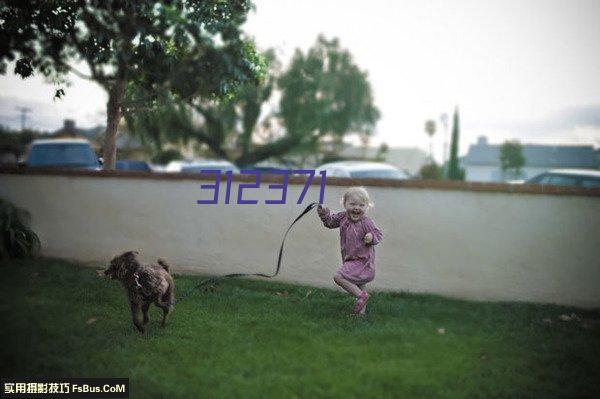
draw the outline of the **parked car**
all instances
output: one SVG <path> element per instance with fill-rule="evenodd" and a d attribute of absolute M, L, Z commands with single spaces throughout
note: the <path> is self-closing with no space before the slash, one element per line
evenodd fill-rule
<path fill-rule="evenodd" d="M 89 142 L 84 139 L 39 139 L 33 141 L 30 146 L 25 164 L 28 167 L 49 167 L 72 168 L 94 170 L 100 170 L 100 162 Z"/>
<path fill-rule="evenodd" d="M 152 172 L 152 168 L 148 163 L 144 161 L 128 160 L 121 160 L 117 161 L 115 166 L 116 170 L 135 171 L 148 172 Z"/>
<path fill-rule="evenodd" d="M 253 165 L 249 165 L 241 169 L 246 170 L 257 170 L 261 172 L 268 172 L 273 170 L 278 171 L 286 170 L 291 172 L 294 168 L 294 166 L 281 163 L 264 161 L 262 161 Z"/>
<path fill-rule="evenodd" d="M 328 177 L 340 177 L 365 178 L 400 179 L 398 180 L 408 179 L 409 177 L 406 173 L 391 165 L 383 163 L 356 161 L 343 161 L 339 162 L 334 162 L 321 165 L 317 168 L 317 173 L 326 169 Z"/>
<path fill-rule="evenodd" d="M 222 174 L 227 171 L 231 171 L 234 173 L 239 173 L 239 169 L 232 163 L 226 160 L 202 160 L 204 161 L 199 161 L 181 164 L 179 172 L 184 173 L 201 173 L 202 170 L 220 170 Z"/>
<path fill-rule="evenodd" d="M 190 160 L 176 160 L 169 162 L 167 165 L 162 168 L 164 172 L 177 173 L 181 172 L 181 170 L 184 165 L 188 165 L 192 163 L 192 161 Z"/>
<path fill-rule="evenodd" d="M 600 187 L 600 171 L 583 169 L 554 169 L 542 173 L 531 178 L 525 181 L 525 184 L 553 185 L 574 186 L 585 187 L 589 188 L 594 187 Z"/>

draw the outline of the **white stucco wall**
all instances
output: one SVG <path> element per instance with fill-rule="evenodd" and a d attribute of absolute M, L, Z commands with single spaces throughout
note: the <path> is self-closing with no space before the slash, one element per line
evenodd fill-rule
<path fill-rule="evenodd" d="M 377 274 L 372 289 L 435 293 L 469 299 L 550 302 L 590 307 L 600 307 L 600 199 L 596 197 L 495 193 L 409 188 L 368 187 L 376 206 L 370 214 L 384 232 L 386 238 L 377 248 Z M 196 200 L 201 198 L 200 181 L 110 177 L 23 175 L 0 174 L 0 196 L 30 211 L 34 229 L 41 238 L 44 255 L 107 263 L 112 256 L 129 249 L 138 249 L 146 262 L 163 256 L 172 263 L 176 272 L 219 274 L 235 272 L 272 272 L 283 232 L 305 205 L 318 199 L 318 185 L 310 189 L 302 206 L 295 203 L 303 186 L 290 184 L 286 205 L 263 205 L 264 199 L 276 199 L 279 193 L 267 190 L 268 182 L 243 197 L 260 200 L 258 205 L 198 205 Z M 277 280 L 334 288 L 332 277 L 340 262 L 338 231 L 324 228 L 313 211 L 293 228 L 285 249 L 283 269 Z M 337 211 L 343 186 L 327 186 L 325 204 Z M 237 194 L 237 183 L 233 183 L 232 202 Z"/>

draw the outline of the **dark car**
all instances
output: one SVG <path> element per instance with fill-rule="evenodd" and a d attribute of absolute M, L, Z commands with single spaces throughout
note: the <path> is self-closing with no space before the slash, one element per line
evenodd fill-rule
<path fill-rule="evenodd" d="M 100 163 L 95 153 L 90 144 L 87 140 L 79 139 L 41 139 L 33 141 L 29 148 L 27 159 L 25 163 L 27 167 L 72 168 L 81 169 L 100 170 Z"/>
<path fill-rule="evenodd" d="M 589 188 L 596 187 L 600 187 L 600 171 L 580 169 L 554 169 L 537 175 L 525 181 L 525 184 L 554 185 L 565 186 L 576 186 Z"/>
<path fill-rule="evenodd" d="M 128 160 L 121 160 L 117 161 L 115 166 L 116 170 L 134 171 L 147 172 L 152 172 L 152 169 L 148 163 L 144 161 Z"/>

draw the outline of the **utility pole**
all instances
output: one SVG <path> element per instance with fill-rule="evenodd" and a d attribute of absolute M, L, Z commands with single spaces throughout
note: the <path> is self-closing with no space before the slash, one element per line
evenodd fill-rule
<path fill-rule="evenodd" d="M 446 180 L 448 179 L 448 165 L 446 165 L 448 153 L 448 119 L 449 117 L 447 113 L 443 113 L 438 117 L 443 127 L 444 131 L 443 150 L 442 159 L 442 163 L 443 179 Z"/>
<path fill-rule="evenodd" d="M 443 150 L 442 165 L 446 165 L 445 164 L 447 160 L 448 148 L 448 114 L 446 113 L 442 113 L 439 118 L 442 125 L 444 129 L 444 137 Z"/>
<path fill-rule="evenodd" d="M 23 131 L 25 129 L 27 117 L 27 113 L 31 112 L 32 111 L 31 108 L 23 107 L 16 107 L 16 108 L 21 114 L 21 131 Z"/>

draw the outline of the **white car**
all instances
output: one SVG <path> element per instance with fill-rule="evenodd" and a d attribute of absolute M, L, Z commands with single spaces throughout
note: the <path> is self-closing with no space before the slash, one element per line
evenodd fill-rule
<path fill-rule="evenodd" d="M 191 161 L 172 161 L 167 167 L 167 172 L 194 173 L 201 173 L 202 170 L 220 170 L 222 174 L 227 171 L 231 171 L 234 173 L 239 173 L 239 169 L 232 163 L 226 160 L 215 160 L 207 159 L 209 160 Z"/>
<path fill-rule="evenodd" d="M 394 179 L 402 180 L 410 178 L 407 174 L 394 166 L 388 164 L 375 162 L 353 161 L 341 161 L 339 162 L 334 162 L 321 165 L 317 168 L 317 173 L 326 170 L 326 176 L 331 177 L 369 178 Z"/>
<path fill-rule="evenodd" d="M 542 173 L 525 181 L 525 184 L 576 186 L 589 188 L 600 187 L 600 171 L 587 169 L 553 169 Z"/>

